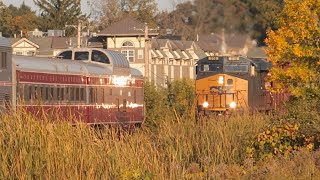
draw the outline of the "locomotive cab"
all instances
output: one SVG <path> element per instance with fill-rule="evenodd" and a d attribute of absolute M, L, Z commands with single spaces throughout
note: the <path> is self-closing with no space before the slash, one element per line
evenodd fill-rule
<path fill-rule="evenodd" d="M 264 84 L 264 69 L 266 73 L 268 69 L 267 66 L 268 62 L 264 61 L 265 62 L 256 61 L 240 56 L 215 56 L 203 58 L 197 62 L 196 84 L 197 110 L 198 114 L 219 113 L 227 113 L 231 111 L 240 111 L 266 108 L 266 103 L 262 92 L 261 94 L 261 89 L 265 89 Z"/>

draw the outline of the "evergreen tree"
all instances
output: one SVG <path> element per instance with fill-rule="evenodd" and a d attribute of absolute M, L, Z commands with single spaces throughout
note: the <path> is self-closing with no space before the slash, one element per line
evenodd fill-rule
<path fill-rule="evenodd" d="M 79 19 L 83 18 L 81 10 L 80 0 L 33 0 L 36 5 L 40 8 L 42 18 L 42 24 L 43 30 L 52 29 L 64 29 L 66 24 L 77 24 Z"/>

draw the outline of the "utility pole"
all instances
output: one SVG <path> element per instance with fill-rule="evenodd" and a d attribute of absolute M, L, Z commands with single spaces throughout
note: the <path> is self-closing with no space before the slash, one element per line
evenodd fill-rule
<path fill-rule="evenodd" d="M 149 73 L 149 43 L 148 30 L 148 26 L 146 22 L 145 24 L 145 28 L 144 32 L 145 40 L 144 57 L 145 69 L 145 76 L 148 81 L 149 81 L 149 76 L 150 78 Z"/>
<path fill-rule="evenodd" d="M 81 35 L 82 25 L 82 21 L 80 20 L 78 21 L 77 34 L 77 48 L 80 48 L 81 46 Z"/>
<path fill-rule="evenodd" d="M 145 41 L 144 48 L 144 73 L 145 79 L 149 81 L 150 76 L 149 75 L 149 45 L 150 47 L 149 40 L 150 42 L 149 35 L 149 30 L 158 30 L 158 28 L 154 29 L 149 29 L 148 25 L 149 24 L 145 23 L 144 29 L 138 29 L 134 27 L 134 30 L 139 30 L 144 32 L 144 37 Z"/>
<path fill-rule="evenodd" d="M 81 46 L 81 33 L 83 29 L 84 28 L 87 26 L 83 26 L 83 23 L 80 19 L 78 22 L 78 25 L 67 25 L 64 27 L 72 27 L 76 29 L 77 29 L 77 48 L 80 48 Z"/>

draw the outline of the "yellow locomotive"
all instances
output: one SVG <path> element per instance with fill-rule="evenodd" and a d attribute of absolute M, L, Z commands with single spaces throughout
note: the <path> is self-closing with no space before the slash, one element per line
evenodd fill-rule
<path fill-rule="evenodd" d="M 265 79 L 272 64 L 263 59 L 251 59 L 240 56 L 212 56 L 201 59 L 197 62 L 196 71 L 196 85 L 197 107 L 197 115 L 205 115 L 213 113 L 218 114 L 228 113 L 228 112 L 237 110 L 260 111 L 269 111 L 274 109 L 272 94 L 266 90 L 266 83 Z"/>

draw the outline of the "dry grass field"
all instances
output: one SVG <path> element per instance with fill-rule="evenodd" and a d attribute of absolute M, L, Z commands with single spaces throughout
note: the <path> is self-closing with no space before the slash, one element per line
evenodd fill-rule
<path fill-rule="evenodd" d="M 99 131 L 84 124 L 73 126 L 68 122 L 55 119 L 54 123 L 44 120 L 37 119 L 24 113 L 14 114 L 5 114 L 0 117 L 0 179 L 320 179 L 320 152 L 315 151 L 311 152 L 304 150 L 298 151 L 289 157 L 279 157 L 258 161 L 246 158 L 246 148 L 256 136 L 260 132 L 269 124 L 270 118 L 263 116 L 242 116 L 227 118 L 222 117 L 218 119 L 205 119 L 197 124 L 193 118 L 182 118 L 178 120 L 170 113 L 165 114 L 152 126 L 145 125 L 131 133 L 124 131 L 118 133 L 114 128 L 109 128 Z"/>

